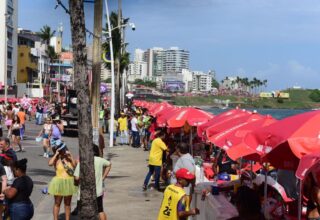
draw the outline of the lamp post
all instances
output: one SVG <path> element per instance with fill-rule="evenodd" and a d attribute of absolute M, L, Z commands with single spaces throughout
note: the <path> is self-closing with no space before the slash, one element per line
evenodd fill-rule
<path fill-rule="evenodd" d="M 7 27 L 8 19 L 12 16 L 9 14 L 5 13 L 5 32 L 4 30 L 5 34 L 5 56 L 4 73 L 4 90 L 5 102 L 7 105 L 8 87 L 7 70 L 7 58 L 8 60 L 7 53 L 8 42 L 7 37 Z"/>
<path fill-rule="evenodd" d="M 106 13 L 107 17 L 108 33 L 110 41 L 109 44 L 110 48 L 111 64 L 111 102 L 110 121 L 109 142 L 109 147 L 113 147 L 113 140 L 114 122 L 115 104 L 115 88 L 114 69 L 114 57 L 113 50 L 112 35 L 112 31 L 110 21 L 109 13 L 108 4 L 107 0 L 105 0 Z"/>
<path fill-rule="evenodd" d="M 105 4 L 106 10 L 107 20 L 108 30 L 107 32 L 109 41 L 111 64 L 111 102 L 110 121 L 110 129 L 109 134 L 110 132 L 109 142 L 109 146 L 112 147 L 113 147 L 113 138 L 114 124 L 115 104 L 115 85 L 114 66 L 114 57 L 113 48 L 112 35 L 112 31 L 116 29 L 126 27 L 127 25 L 131 26 L 132 30 L 135 30 L 135 24 L 133 23 L 126 24 L 111 28 L 110 18 L 109 13 L 108 4 L 107 0 L 105 0 Z"/>

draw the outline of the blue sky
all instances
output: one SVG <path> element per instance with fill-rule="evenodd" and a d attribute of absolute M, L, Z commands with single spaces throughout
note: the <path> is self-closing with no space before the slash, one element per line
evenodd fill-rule
<path fill-rule="evenodd" d="M 220 81 L 226 76 L 245 76 L 250 78 L 255 77 L 268 80 L 268 90 L 281 89 L 297 85 L 307 88 L 319 88 L 320 80 L 320 0 L 315 0 L 122 0 L 124 17 L 129 17 L 136 26 L 136 31 L 126 30 L 126 40 L 129 44 L 129 51 L 133 52 L 135 48 L 167 47 L 176 46 L 190 51 L 190 69 L 206 71 L 214 68 Z M 69 18 L 61 8 L 54 10 L 56 0 L 19 0 L 19 27 L 37 31 L 46 23 L 55 29 L 61 21 L 64 25 L 64 45 L 70 45 Z M 87 27 L 92 30 L 93 16 L 93 4 L 86 4 L 86 15 Z M 117 10 L 117 0 L 109 0 L 111 10 Z"/>

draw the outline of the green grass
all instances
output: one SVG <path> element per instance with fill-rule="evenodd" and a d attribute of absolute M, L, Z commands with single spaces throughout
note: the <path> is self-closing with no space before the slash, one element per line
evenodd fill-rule
<path fill-rule="evenodd" d="M 287 90 L 283 92 L 290 92 L 290 99 L 283 99 L 279 100 L 276 98 L 251 98 L 232 96 L 209 96 L 205 97 L 201 96 L 188 97 L 180 96 L 172 98 L 174 104 L 184 106 L 206 106 L 204 105 L 213 106 L 219 106 L 214 103 L 214 99 L 227 100 L 227 99 L 231 100 L 231 105 L 236 105 L 241 102 L 241 107 L 270 108 L 276 108 L 297 109 L 320 108 L 320 103 L 313 102 L 309 97 L 311 90 Z"/>

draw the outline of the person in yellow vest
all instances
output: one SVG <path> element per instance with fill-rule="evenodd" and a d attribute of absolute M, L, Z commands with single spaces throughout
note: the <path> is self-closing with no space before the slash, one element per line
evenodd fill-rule
<path fill-rule="evenodd" d="M 195 208 L 190 210 L 187 204 L 186 194 L 183 188 L 188 186 L 195 179 L 195 175 L 190 172 L 184 168 L 180 168 L 175 174 L 178 183 L 170 185 L 166 188 L 164 192 L 164 196 L 158 216 L 158 220 L 186 220 L 189 216 L 193 216 L 199 214 L 199 209 Z"/>

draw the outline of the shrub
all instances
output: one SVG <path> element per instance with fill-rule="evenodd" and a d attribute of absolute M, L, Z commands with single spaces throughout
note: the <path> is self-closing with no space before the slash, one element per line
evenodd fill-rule
<path fill-rule="evenodd" d="M 320 102 L 320 90 L 316 89 L 314 90 L 313 90 L 309 96 L 310 99 L 315 102 Z"/>

